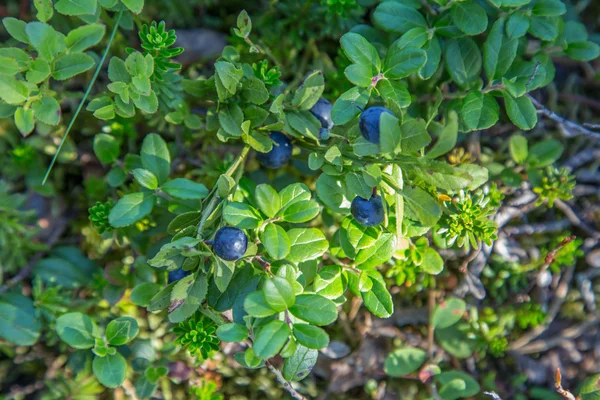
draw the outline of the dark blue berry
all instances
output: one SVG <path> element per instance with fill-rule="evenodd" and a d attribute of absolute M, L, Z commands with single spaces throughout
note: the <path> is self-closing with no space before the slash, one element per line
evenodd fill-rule
<path fill-rule="evenodd" d="M 173 282 L 178 281 L 191 274 L 191 272 L 190 271 L 186 271 L 181 268 L 178 269 L 173 271 L 168 272 L 168 282 L 169 284 Z"/>
<path fill-rule="evenodd" d="M 279 168 L 288 163 L 292 155 L 292 146 L 291 142 L 287 136 L 281 132 L 277 131 L 274 131 L 269 135 L 274 142 L 272 150 L 266 153 L 258 153 L 257 157 L 259 161 L 264 167 L 272 169 Z"/>
<path fill-rule="evenodd" d="M 320 121 L 322 128 L 329 130 L 333 128 L 334 124 L 331 117 L 332 104 L 327 100 L 321 97 L 309 111 Z"/>
<path fill-rule="evenodd" d="M 362 112 L 360 116 L 359 123 L 359 128 L 362 135 L 366 140 L 372 143 L 376 144 L 380 144 L 380 117 L 383 112 L 393 115 L 391 111 L 384 107 L 376 107 L 371 107 Z"/>
<path fill-rule="evenodd" d="M 358 223 L 364 226 L 375 226 L 381 224 L 384 219 L 384 212 L 382 199 L 379 195 L 374 195 L 368 200 L 356 195 L 351 204 L 351 214 Z"/>
<path fill-rule="evenodd" d="M 232 227 L 223 227 L 218 230 L 214 238 L 213 247 L 215 254 L 223 260 L 232 261 L 240 259 L 246 252 L 248 243 L 248 239 L 245 233 L 240 229 Z"/>

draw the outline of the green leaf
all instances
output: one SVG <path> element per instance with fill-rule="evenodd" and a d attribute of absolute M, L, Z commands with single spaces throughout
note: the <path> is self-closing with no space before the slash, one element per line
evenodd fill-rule
<path fill-rule="evenodd" d="M 526 138 L 521 135 L 514 135 L 510 137 L 509 147 L 511 156 L 514 162 L 518 164 L 523 164 L 527 160 L 528 156 L 528 142 Z"/>
<path fill-rule="evenodd" d="M 455 324 L 462 319 L 462 317 L 466 309 L 466 305 L 463 300 L 456 298 L 450 298 L 438 305 L 437 305 L 431 317 L 431 323 L 435 329 L 442 329 L 447 328 Z"/>
<path fill-rule="evenodd" d="M 137 321 L 133 318 L 129 317 L 118 317 L 110 322 L 107 326 L 105 335 L 108 343 L 114 346 L 121 346 L 133 340 L 139 334 L 139 329 Z"/>
<path fill-rule="evenodd" d="M 178 285 L 182 285 L 185 283 L 184 279 L 180 280 L 173 288 L 170 299 L 171 303 L 169 307 L 169 321 L 173 323 L 178 323 L 184 321 L 192 316 L 198 309 L 206 297 L 208 289 L 208 281 L 206 275 L 203 273 L 198 276 L 192 285 L 188 286 L 187 290 L 183 296 L 179 297 L 176 291 Z"/>
<path fill-rule="evenodd" d="M 384 364 L 384 371 L 388 376 L 397 377 L 401 377 L 409 374 L 415 371 L 423 365 L 427 358 L 427 354 L 423 349 L 407 347 L 407 348 L 397 349 L 387 355 Z"/>
<path fill-rule="evenodd" d="M 151 212 L 154 206 L 156 199 L 155 195 L 150 195 L 140 192 L 128 194 L 121 198 L 111 210 L 109 214 L 109 223 L 116 228 L 128 226 L 142 219 Z"/>
<path fill-rule="evenodd" d="M 561 19 L 560 17 L 540 17 L 535 15 L 530 18 L 530 23 L 529 32 L 534 36 L 542 40 L 547 41 L 551 41 L 555 40 L 559 32 L 558 27 L 560 23 Z"/>
<path fill-rule="evenodd" d="M 249 333 L 247 328 L 243 325 L 235 323 L 227 323 L 219 326 L 216 332 L 217 336 L 221 341 L 226 342 L 237 342 L 239 343 L 243 341 L 248 337 Z"/>
<path fill-rule="evenodd" d="M 435 379 L 438 383 L 440 387 L 439 392 L 440 397 L 446 400 L 455 400 L 461 398 L 468 398 L 476 395 L 480 390 L 480 386 L 471 376 L 459 371 L 447 371 L 435 376 Z"/>
<path fill-rule="evenodd" d="M 291 251 L 287 258 L 288 260 L 296 263 L 314 259 L 320 257 L 329 248 L 329 244 L 324 234 L 319 230 L 315 228 L 296 228 L 287 232 L 291 243 Z"/>
<path fill-rule="evenodd" d="M 214 281 L 217 287 L 221 292 L 225 292 L 230 283 L 232 278 L 235 271 L 235 262 L 232 262 L 220 259 L 219 257 L 215 257 L 214 272 Z"/>
<path fill-rule="evenodd" d="M 490 32 L 484 44 L 484 68 L 487 76 L 490 81 L 503 77 L 507 73 L 516 57 L 518 43 L 518 39 L 510 39 L 506 36 L 505 29 L 505 18 L 500 18 L 494 23 Z"/>
<path fill-rule="evenodd" d="M 45 60 L 39 59 L 35 59 L 37 60 L 32 61 L 27 71 L 26 76 L 27 81 L 33 84 L 37 84 L 45 80 L 51 73 L 50 66 Z"/>
<path fill-rule="evenodd" d="M 540 168 L 551 165 L 559 159 L 564 149 L 562 145 L 559 141 L 553 139 L 549 139 L 534 144 L 529 150 L 527 160 L 531 167 Z"/>
<path fill-rule="evenodd" d="M 350 204 L 349 200 L 346 197 L 345 185 L 338 179 L 329 175 L 321 174 L 317 180 L 316 185 L 316 194 L 323 203 L 334 212 L 343 214 L 349 212 Z"/>
<path fill-rule="evenodd" d="M 290 111 L 286 113 L 286 118 L 289 125 L 297 132 L 301 135 L 305 137 L 310 138 L 314 140 L 318 140 L 319 136 L 319 131 L 321 127 L 321 124 L 317 118 L 313 114 L 308 111 Z"/>
<path fill-rule="evenodd" d="M 84 25 L 69 32 L 66 38 L 66 44 L 71 52 L 82 52 L 98 44 L 102 39 L 105 33 L 105 25 L 95 23 L 95 24 Z"/>
<path fill-rule="evenodd" d="M 584 380 L 582 384 L 581 383 L 581 388 L 579 394 L 581 400 L 597 400 L 600 396 L 600 374 L 595 374 Z"/>
<path fill-rule="evenodd" d="M 97 0 L 59 0 L 55 3 L 54 7 L 58 12 L 64 15 L 74 16 L 95 14 L 97 6 Z"/>
<path fill-rule="evenodd" d="M 205 198 L 209 192 L 204 184 L 198 183 L 185 178 L 177 178 L 168 181 L 160 187 L 161 189 L 168 194 L 179 199 L 186 199 L 195 200 Z"/>
<path fill-rule="evenodd" d="M 284 259 L 290 253 L 290 241 L 288 235 L 284 229 L 278 225 L 272 224 L 268 224 L 260 235 L 261 241 L 268 253 L 270 257 L 276 260 Z"/>
<path fill-rule="evenodd" d="M 18 41 L 26 44 L 30 44 L 30 42 L 26 32 L 26 23 L 18 19 L 10 17 L 6 17 L 2 19 L 2 22 L 7 31 L 12 37 Z"/>
<path fill-rule="evenodd" d="M 141 12 L 144 6 L 144 0 L 121 0 L 124 5 L 131 11 L 136 14 L 142 13 Z"/>
<path fill-rule="evenodd" d="M 441 49 L 440 40 L 434 35 L 423 47 L 422 49 L 425 50 L 427 58 L 427 62 L 419 72 L 420 77 L 425 80 L 429 79 L 435 74 L 438 69 L 441 59 L 442 47 Z"/>
<path fill-rule="evenodd" d="M 393 255 L 396 244 L 394 235 L 390 233 L 383 233 L 371 246 L 364 248 L 357 253 L 356 258 L 356 264 L 362 269 L 369 269 L 374 268 L 390 260 Z"/>
<path fill-rule="evenodd" d="M 14 121 L 17 128 L 23 136 L 28 136 L 33 130 L 35 126 L 34 113 L 32 109 L 26 109 L 20 106 L 16 111 L 14 115 Z"/>
<path fill-rule="evenodd" d="M 244 300 L 244 310 L 250 315 L 254 317 L 261 318 L 267 317 L 276 313 L 266 302 L 265 297 L 262 291 L 257 291 L 248 295 Z"/>
<path fill-rule="evenodd" d="M 370 90 L 362 88 L 353 87 L 341 95 L 336 101 L 332 108 L 332 112 L 331 113 L 333 122 L 337 125 L 341 125 L 351 121 L 363 111 L 370 97 Z"/>
<path fill-rule="evenodd" d="M 408 119 L 406 117 L 400 128 L 401 130 L 401 144 L 400 146 L 402 153 L 408 154 L 416 152 L 426 146 L 431 142 L 431 138 L 426 129 L 426 122 L 421 119 Z"/>
<path fill-rule="evenodd" d="M 265 280 L 262 290 L 266 302 L 274 311 L 280 312 L 285 310 L 294 304 L 295 300 L 295 293 L 290 283 L 286 279 L 279 277 L 274 277 Z"/>
<path fill-rule="evenodd" d="M 390 294 L 385 285 L 384 279 L 380 276 L 376 278 L 371 277 L 372 283 L 372 287 L 370 291 L 362 292 L 361 296 L 365 305 L 370 312 L 381 318 L 389 318 L 393 312 L 393 302 Z"/>
<path fill-rule="evenodd" d="M 540 0 L 534 4 L 531 10 L 534 15 L 539 16 L 548 16 L 546 17 L 555 16 L 559 16 L 565 14 L 567 10 L 565 5 L 562 1 L 558 0 Z"/>
<path fill-rule="evenodd" d="M 54 30 L 50 25 L 40 22 L 31 22 L 26 25 L 26 31 L 29 41 L 38 52 L 39 56 L 47 61 L 52 61 L 55 57 L 66 49 L 65 38 Z"/>
<path fill-rule="evenodd" d="M 458 131 L 458 117 L 455 111 L 449 111 L 447 120 L 446 124 L 442 130 L 439 137 L 437 141 L 434 145 L 427 153 L 427 157 L 433 159 L 441 156 L 447 153 L 452 150 L 455 146 L 457 141 Z"/>
<path fill-rule="evenodd" d="M 94 152 L 99 160 L 100 161 L 105 164 L 111 163 L 117 159 L 119 155 L 120 151 L 120 145 L 117 139 L 113 136 L 108 134 L 101 133 L 96 135 L 95 134 L 93 146 Z"/>
<path fill-rule="evenodd" d="M 423 260 L 420 267 L 425 273 L 432 275 L 436 275 L 442 272 L 444 266 L 444 262 L 442 258 L 436 250 L 430 247 L 428 247 L 423 256 Z"/>
<path fill-rule="evenodd" d="M 52 0 L 34 0 L 34 5 L 38 12 L 36 16 L 41 22 L 46 22 L 52 18 L 54 9 Z"/>
<path fill-rule="evenodd" d="M 488 17 L 485 9 L 473 0 L 465 0 L 467 1 L 457 2 L 452 6 L 450 13 L 453 21 L 460 30 L 468 35 L 472 36 L 477 35 L 483 32 L 487 29 L 488 21 Z"/>
<path fill-rule="evenodd" d="M 384 74 L 386 78 L 393 79 L 401 79 L 419 71 L 425 64 L 427 60 L 427 56 L 424 50 L 412 47 L 408 47 L 400 50 L 395 51 L 391 48 L 386 57 L 384 64 Z"/>
<path fill-rule="evenodd" d="M 305 378 L 309 374 L 316 363 L 318 358 L 318 351 L 313 349 L 309 349 L 301 345 L 298 345 L 293 355 L 285 360 L 283 370 L 283 374 L 286 380 L 291 381 L 299 381 Z"/>
<path fill-rule="evenodd" d="M 243 229 L 255 229 L 259 227 L 263 220 L 259 212 L 253 207 L 245 203 L 239 203 L 235 202 L 229 204 L 224 208 L 223 215 L 226 222 L 231 225 Z"/>
<path fill-rule="evenodd" d="M 115 388 L 121 385 L 124 381 L 126 377 L 127 363 L 121 354 L 117 352 L 117 353 L 103 357 L 95 356 L 92 364 L 92 368 L 95 376 L 101 384 L 109 388 Z"/>
<path fill-rule="evenodd" d="M 168 307 L 170 303 L 170 299 L 172 291 L 177 282 L 173 282 L 164 288 L 154 295 L 147 306 L 147 310 L 151 312 L 155 311 L 159 311 L 164 309 Z"/>
<path fill-rule="evenodd" d="M 358 64 L 352 64 L 345 69 L 344 74 L 349 81 L 355 85 L 361 87 L 366 88 L 370 86 L 372 81 L 372 76 L 371 69 L 367 66 L 362 65 Z"/>
<path fill-rule="evenodd" d="M 508 92 L 503 92 L 506 110 L 511 121 L 518 127 L 525 130 L 529 130 L 535 127 L 537 123 L 537 112 L 531 100 L 526 96 L 515 98 Z"/>
<path fill-rule="evenodd" d="M 235 94 L 237 90 L 237 86 L 243 76 L 243 72 L 241 68 L 239 69 L 232 64 L 228 62 L 224 61 L 220 61 L 215 63 L 216 73 L 221 83 L 226 90 L 231 94 Z"/>
<path fill-rule="evenodd" d="M 293 334 L 297 341 L 302 345 L 308 348 L 313 349 L 321 349 L 327 347 L 329 344 L 329 337 L 325 331 L 321 328 L 307 324 L 297 323 L 293 325 Z"/>
<path fill-rule="evenodd" d="M 132 303 L 138 306 L 142 307 L 146 307 L 150 302 L 155 295 L 159 292 L 161 288 L 157 283 L 151 282 L 142 282 L 134 287 L 131 291 L 130 296 Z"/>
<path fill-rule="evenodd" d="M 373 190 L 373 186 L 368 185 L 364 178 L 363 174 L 356 172 L 351 172 L 345 175 L 345 180 L 347 191 L 363 198 L 366 199 L 370 198 Z"/>
<path fill-rule="evenodd" d="M 279 353 L 287 341 L 290 333 L 289 327 L 283 322 L 278 320 L 275 320 L 268 323 L 257 332 L 254 340 L 253 347 L 256 357 L 263 359 L 267 359 L 273 357 Z"/>
<path fill-rule="evenodd" d="M 248 37 L 251 31 L 252 27 L 252 22 L 246 10 L 242 10 L 237 18 L 237 31 L 235 28 L 234 30 L 237 36 L 242 37 L 240 38 Z"/>
<path fill-rule="evenodd" d="M 88 349 L 93 347 L 95 342 L 95 338 L 97 335 L 95 326 L 92 320 L 87 315 L 77 312 L 73 312 L 62 315 L 56 319 L 55 329 L 59 337 L 70 346 L 77 349 Z"/>
<path fill-rule="evenodd" d="M 350 32 L 345 34 L 341 37 L 340 42 L 342 49 L 346 55 L 353 63 L 361 65 L 369 69 L 372 75 L 377 74 L 381 68 L 381 61 L 378 53 L 375 47 L 366 39 L 357 33 Z"/>
<path fill-rule="evenodd" d="M 462 119 L 466 128 L 470 131 L 487 129 L 495 125 L 499 118 L 499 107 L 497 102 L 492 95 L 482 93 L 481 91 L 472 91 L 464 98 L 462 107 L 460 111 Z"/>
<path fill-rule="evenodd" d="M 168 148 L 166 142 L 157 134 L 152 133 L 145 136 L 140 153 L 142 166 L 156 175 L 160 184 L 164 183 L 170 174 L 170 166 L 171 160 Z"/>
<path fill-rule="evenodd" d="M 135 180 L 143 187 L 151 190 L 155 190 L 158 186 L 158 181 L 155 175 L 151 172 L 145 169 L 141 168 L 137 168 L 132 171 Z"/>
<path fill-rule="evenodd" d="M 246 101 L 254 104 L 261 105 L 265 103 L 269 98 L 269 92 L 266 87 L 263 81 L 253 76 L 244 84 L 242 92 L 242 96 Z"/>
<path fill-rule="evenodd" d="M 33 111 L 34 111 L 35 119 L 49 125 L 57 126 L 60 121 L 61 115 L 61 111 L 60 106 L 56 99 L 49 95 L 43 95 L 41 99 L 34 101 L 31 106 Z"/>
<path fill-rule="evenodd" d="M 301 86 L 296 91 L 292 100 L 292 105 L 299 108 L 301 110 L 310 110 L 319 99 L 324 91 L 324 80 L 322 71 L 316 70 L 309 74 L 304 80 Z"/>
<path fill-rule="evenodd" d="M 36 343 L 40 335 L 42 327 L 42 323 L 36 311 L 33 301 L 29 298 L 16 291 L 11 291 L 0 297 L 0 337 L 19 346 L 31 346 Z"/>
<path fill-rule="evenodd" d="M 508 19 L 506 26 L 506 33 L 508 37 L 513 39 L 522 37 L 526 34 L 529 28 L 530 24 L 529 18 L 526 14 L 517 12 L 511 15 Z"/>
<path fill-rule="evenodd" d="M 382 97 L 388 106 L 388 107 L 393 108 L 392 104 L 393 105 L 398 108 L 403 108 L 408 107 L 411 103 L 411 97 L 407 89 L 401 82 L 397 81 L 391 81 L 386 79 L 382 79 L 377 84 L 377 88 L 381 97 Z"/>
<path fill-rule="evenodd" d="M 95 64 L 95 60 L 86 54 L 80 53 L 71 53 L 58 57 L 54 65 L 54 72 L 52 73 L 52 77 L 57 80 L 65 80 L 71 78 L 92 68 Z"/>
<path fill-rule="evenodd" d="M 318 203 L 312 200 L 305 200 L 303 201 L 297 202 L 286 207 L 280 214 L 284 221 L 294 223 L 302 223 L 307 222 L 313 219 L 318 216 L 321 209 Z"/>
<path fill-rule="evenodd" d="M 310 200 L 312 196 L 311 192 L 305 184 L 301 183 L 295 183 L 287 186 L 279 192 L 279 194 L 281 201 L 281 210 L 291 205 L 301 201 Z"/>
<path fill-rule="evenodd" d="M 260 209 L 267 217 L 272 218 L 277 214 L 281 207 L 281 200 L 279 195 L 271 185 L 265 184 L 261 184 L 256 187 L 255 191 L 255 195 L 257 203 Z"/>
<path fill-rule="evenodd" d="M 428 27 L 424 17 L 418 10 L 398 2 L 390 2 L 384 2 L 378 5 L 373 14 L 373 21 L 377 27 L 387 32 L 401 34 L 411 29 L 418 27 Z"/>
<path fill-rule="evenodd" d="M 421 223 L 425 227 L 431 227 L 435 225 L 441 216 L 442 212 L 437 202 L 433 199 L 431 195 L 426 192 L 422 189 L 417 187 L 413 188 L 409 187 L 405 187 L 400 193 L 404 198 L 405 213 L 407 217 Z"/>
<path fill-rule="evenodd" d="M 301 294 L 296 297 L 295 304 L 289 308 L 290 313 L 296 317 L 314 325 L 322 326 L 330 324 L 336 320 L 338 315 L 337 308 L 334 302 L 318 294 Z"/>
<path fill-rule="evenodd" d="M 581 61 L 592 61 L 600 56 L 600 46 L 594 42 L 588 41 L 577 41 L 573 42 L 570 42 L 565 52 L 570 58 Z"/>
<path fill-rule="evenodd" d="M 235 137 L 241 136 L 242 132 L 242 125 L 244 117 L 242 109 L 236 104 L 231 103 L 223 106 L 219 111 L 218 116 L 219 122 L 224 130 L 229 134 Z"/>
<path fill-rule="evenodd" d="M 11 76 L 5 75 L 0 75 L 0 98 L 6 103 L 12 105 L 17 105 L 21 104 L 26 101 L 29 96 L 30 92 L 29 88 L 21 81 L 18 80 Z"/>
<path fill-rule="evenodd" d="M 402 135 L 398 119 L 393 115 L 386 113 L 382 113 L 380 116 L 380 145 L 383 154 L 394 154 L 399 151 L 402 138 Z"/>
<path fill-rule="evenodd" d="M 459 39 L 451 39 L 446 42 L 445 56 L 446 58 L 446 69 L 454 81 L 461 87 L 467 89 L 479 78 L 482 64 L 482 59 L 480 50 L 476 43 L 471 38 L 461 38 Z"/>

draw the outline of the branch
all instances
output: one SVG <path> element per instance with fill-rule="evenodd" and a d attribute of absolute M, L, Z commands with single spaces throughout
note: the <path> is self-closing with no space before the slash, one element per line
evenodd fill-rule
<path fill-rule="evenodd" d="M 538 110 L 538 114 L 542 115 L 554 121 L 558 124 L 562 131 L 564 135 L 568 137 L 572 137 L 580 135 L 586 135 L 592 137 L 596 139 L 600 139 L 600 133 L 590 130 L 579 124 L 569 120 L 561 116 L 550 110 L 532 96 L 528 95 L 529 98 Z"/>
<path fill-rule="evenodd" d="M 292 386 L 285 378 L 278 369 L 273 366 L 269 360 L 265 360 L 265 364 L 270 371 L 274 374 L 277 380 L 292 397 L 297 400 L 307 400 L 306 397 L 297 392 Z"/>
<path fill-rule="evenodd" d="M 571 393 L 567 390 L 562 388 L 561 381 L 561 375 L 560 370 L 558 367 L 555 374 L 555 387 L 558 393 L 564 397 L 565 399 L 572 400 L 576 400 L 579 398 L 577 398 Z"/>

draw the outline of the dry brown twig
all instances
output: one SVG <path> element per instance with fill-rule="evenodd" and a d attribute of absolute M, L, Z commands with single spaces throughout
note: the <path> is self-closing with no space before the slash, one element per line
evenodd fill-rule
<path fill-rule="evenodd" d="M 584 135 L 592 137 L 596 139 L 600 139 L 600 133 L 591 130 L 579 124 L 569 120 L 557 114 L 546 107 L 531 95 L 527 95 L 538 111 L 538 113 L 557 123 L 561 129 L 562 133 L 567 137 L 572 137 L 580 135 Z"/>

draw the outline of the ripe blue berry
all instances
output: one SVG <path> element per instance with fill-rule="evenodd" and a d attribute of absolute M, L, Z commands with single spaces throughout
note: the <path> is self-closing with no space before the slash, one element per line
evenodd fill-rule
<path fill-rule="evenodd" d="M 366 140 L 372 143 L 376 144 L 380 144 L 380 117 L 383 112 L 393 115 L 391 111 L 384 107 L 376 107 L 371 107 L 362 112 L 360 116 L 359 123 L 359 128 L 362 135 Z"/>
<path fill-rule="evenodd" d="M 369 200 L 365 199 L 359 196 L 356 196 L 351 203 L 351 214 L 358 223 L 364 226 L 376 226 L 383 222 L 384 218 L 384 214 L 382 198 L 377 195 L 373 195 Z"/>
<path fill-rule="evenodd" d="M 186 271 L 181 268 L 178 269 L 173 271 L 168 272 L 168 282 L 169 284 L 173 282 L 178 281 L 191 274 L 191 272 L 190 271 Z"/>
<path fill-rule="evenodd" d="M 246 234 L 240 229 L 233 227 L 223 227 L 218 230 L 215 236 L 213 247 L 215 254 L 223 260 L 232 261 L 240 259 L 245 253 L 247 249 L 248 241 Z"/>
<path fill-rule="evenodd" d="M 289 161 L 292 155 L 292 146 L 291 142 L 287 136 L 281 132 L 277 131 L 274 131 L 269 135 L 274 142 L 272 150 L 266 153 L 258 153 L 257 158 L 262 165 L 267 168 L 274 169 L 281 167 Z"/>
<path fill-rule="evenodd" d="M 334 124 L 331 118 L 332 105 L 329 101 L 324 98 L 320 98 L 315 104 L 309 111 L 320 121 L 322 128 L 329 130 L 333 128 Z"/>

